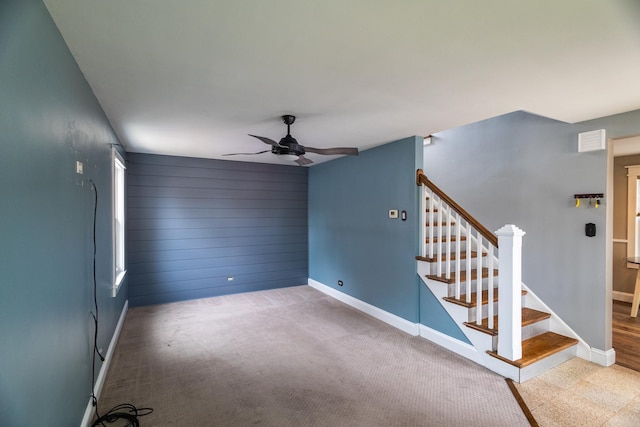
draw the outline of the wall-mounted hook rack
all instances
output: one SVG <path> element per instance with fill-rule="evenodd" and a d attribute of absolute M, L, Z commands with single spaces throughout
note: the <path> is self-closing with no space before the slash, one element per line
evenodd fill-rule
<path fill-rule="evenodd" d="M 590 206 L 595 199 L 594 207 L 597 208 L 600 206 L 600 199 L 604 199 L 604 194 L 602 193 L 587 193 L 585 194 L 575 194 L 574 197 L 576 201 L 575 202 L 575 208 L 580 207 L 582 198 L 583 199 L 589 199 L 590 204 Z"/>
<path fill-rule="evenodd" d="M 576 199 L 599 199 L 604 198 L 604 194 L 602 193 L 589 193 L 585 194 L 575 194 L 574 197 Z"/>

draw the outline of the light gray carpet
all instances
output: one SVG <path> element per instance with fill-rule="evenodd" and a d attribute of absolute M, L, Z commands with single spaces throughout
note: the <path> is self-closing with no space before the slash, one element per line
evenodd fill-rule
<path fill-rule="evenodd" d="M 410 336 L 309 287 L 304 286 L 130 309 L 128 313 L 99 404 L 102 413 L 116 404 L 126 402 L 154 408 L 153 414 L 140 419 L 142 426 L 529 426 L 503 378 L 422 338 Z"/>

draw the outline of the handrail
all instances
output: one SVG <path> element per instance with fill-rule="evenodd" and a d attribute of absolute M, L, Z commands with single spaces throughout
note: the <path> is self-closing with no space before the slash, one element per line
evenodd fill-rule
<path fill-rule="evenodd" d="M 466 220 L 468 224 L 470 224 L 495 247 L 498 247 L 498 238 L 465 210 L 460 206 L 445 193 L 427 178 L 422 169 L 418 169 L 416 173 L 416 185 L 424 185 L 431 189 L 435 193 L 451 207 L 455 211 Z"/>

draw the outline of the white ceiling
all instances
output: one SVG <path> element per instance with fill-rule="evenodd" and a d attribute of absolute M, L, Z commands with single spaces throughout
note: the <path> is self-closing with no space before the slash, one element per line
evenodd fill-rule
<path fill-rule="evenodd" d="M 286 133 L 279 116 L 294 113 L 298 118 L 291 131 L 301 144 L 315 147 L 354 146 L 364 149 L 412 135 L 426 135 L 517 110 L 524 110 L 567 122 L 576 122 L 640 108 L 640 0 L 339 0 L 43 0 L 127 151 L 199 157 L 292 164 L 270 153 L 253 156 L 220 157 L 223 153 L 260 151 L 271 148 L 246 134 L 264 135 L 277 141 Z M 335 157 L 308 154 L 316 163 Z"/>

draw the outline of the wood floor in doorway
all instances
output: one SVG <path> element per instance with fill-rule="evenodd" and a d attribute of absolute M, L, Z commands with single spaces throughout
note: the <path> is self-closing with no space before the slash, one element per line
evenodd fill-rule
<path fill-rule="evenodd" d="M 640 316 L 636 318 L 630 318 L 631 304 L 619 301 L 613 301 L 613 319 L 612 334 L 613 344 L 616 354 L 616 363 L 623 366 L 640 372 Z"/>

